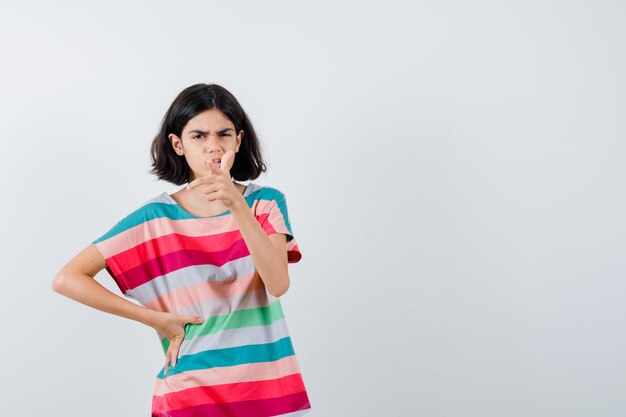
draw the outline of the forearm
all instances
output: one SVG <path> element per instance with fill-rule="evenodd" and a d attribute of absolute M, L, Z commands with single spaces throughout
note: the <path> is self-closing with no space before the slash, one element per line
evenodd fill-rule
<path fill-rule="evenodd" d="M 70 276 L 61 276 L 54 280 L 58 283 L 55 287 L 54 291 L 76 301 L 99 310 L 122 317 L 137 321 L 144 324 L 151 326 L 155 323 L 155 318 L 158 312 L 136 304 L 110 291 L 89 275 L 80 273 L 75 273 Z"/>
<path fill-rule="evenodd" d="M 271 241 L 247 205 L 232 210 L 242 236 L 248 248 L 258 272 L 266 287 L 270 293 L 276 296 L 280 296 L 286 291 L 289 286 L 289 281 L 288 268 L 282 255 Z"/>

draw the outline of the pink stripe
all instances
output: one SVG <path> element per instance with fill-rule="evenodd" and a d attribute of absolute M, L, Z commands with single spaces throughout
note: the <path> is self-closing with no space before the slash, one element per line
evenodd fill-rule
<path fill-rule="evenodd" d="M 217 230 L 221 233 L 238 230 L 236 223 L 233 216 L 222 216 L 211 218 L 210 224 L 206 228 L 202 226 L 202 219 L 189 219 L 173 221 L 166 217 L 161 217 L 144 222 L 123 232 L 95 244 L 106 260 L 117 253 L 126 251 L 146 241 L 174 233 L 192 237 L 211 235 L 211 231 Z M 272 200 L 257 200 L 253 205 L 252 210 L 259 223 L 263 223 L 272 204 Z M 131 269 L 138 264 L 123 265 L 125 269 Z"/>
<path fill-rule="evenodd" d="M 239 404 L 254 401 L 260 401 L 287 397 L 293 394 L 306 393 L 301 374 L 297 373 L 276 379 L 227 384 L 214 385 L 209 387 L 192 388 L 164 396 L 153 396 L 152 405 L 154 409 L 179 411 L 192 409 L 196 410 L 207 405 L 225 405 L 230 408 L 236 408 Z M 250 398 L 241 402 L 240 398 Z M 246 414 L 234 413 L 238 416 Z"/>
<path fill-rule="evenodd" d="M 106 259 L 114 256 L 121 272 L 133 269 L 143 264 L 146 259 L 152 259 L 180 250 L 181 239 L 189 238 L 182 241 L 186 248 L 200 249 L 210 247 L 210 251 L 218 252 L 228 248 L 236 241 L 241 239 L 238 226 L 233 216 L 216 217 L 206 228 L 196 219 L 178 220 L 174 221 L 164 217 L 151 220 L 138 225 L 98 243 L 95 244 Z M 261 223 L 266 220 L 267 214 L 262 214 L 256 218 Z M 132 250 L 137 250 L 137 254 L 127 253 Z M 219 235 L 218 239 L 214 238 Z"/>
<path fill-rule="evenodd" d="M 220 266 L 230 261 L 244 257 L 249 256 L 249 250 L 239 231 L 220 235 L 216 240 L 220 242 L 220 246 L 225 246 L 225 249 L 215 250 L 215 245 L 211 245 L 206 238 L 190 238 L 179 235 L 173 235 L 169 237 L 162 237 L 157 240 L 174 238 L 179 242 L 175 244 L 186 249 L 169 252 L 167 248 L 171 245 L 153 240 L 113 257 L 117 263 L 120 275 L 131 289 L 144 284 L 154 278 L 189 266 L 207 264 Z M 159 247 L 162 252 L 157 255 L 144 253 L 147 246 Z M 131 269 L 124 269 L 127 265 L 135 263 L 137 259 L 146 259 L 148 260 Z"/>
<path fill-rule="evenodd" d="M 177 289 L 161 296 L 150 302 L 145 303 L 144 306 L 153 310 L 169 312 L 179 311 L 187 307 L 199 304 L 208 300 L 223 299 L 237 296 L 243 293 L 263 288 L 264 284 L 256 271 L 253 275 L 244 275 L 238 276 L 235 280 L 221 281 L 206 281 L 193 285 Z"/>
<path fill-rule="evenodd" d="M 300 371 L 296 357 L 291 355 L 272 362 L 249 363 L 235 366 L 210 368 L 199 370 L 188 371 L 173 375 L 164 379 L 156 378 L 154 395 L 161 396 L 174 392 L 200 386 L 212 386 L 212 385 L 279 378 L 291 374 L 300 373 Z"/>

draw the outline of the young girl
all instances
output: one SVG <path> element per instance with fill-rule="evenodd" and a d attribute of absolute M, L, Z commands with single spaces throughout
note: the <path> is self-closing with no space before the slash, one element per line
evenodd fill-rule
<path fill-rule="evenodd" d="M 97 309 L 141 322 L 155 328 L 165 355 L 165 364 L 156 376 L 152 405 L 152 417 L 190 417 L 195 416 L 228 417 L 302 416 L 311 409 L 279 298 L 289 287 L 288 263 L 299 262 L 301 255 L 290 225 L 285 195 L 278 189 L 253 183 L 246 185 L 236 182 L 256 179 L 266 168 L 260 153 L 260 145 L 250 120 L 234 96 L 218 84 L 196 84 L 182 91 L 168 109 L 151 147 L 153 173 L 160 179 L 185 187 L 170 195 L 164 192 L 144 202 L 81 252 L 59 271 L 53 282 L 54 291 Z M 92 278 L 104 267 L 125 296 L 138 301 L 140 305 L 113 294 Z"/>

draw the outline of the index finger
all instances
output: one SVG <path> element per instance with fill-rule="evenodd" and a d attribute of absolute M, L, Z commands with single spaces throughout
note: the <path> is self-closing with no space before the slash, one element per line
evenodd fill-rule
<path fill-rule="evenodd" d="M 189 183 L 186 187 L 187 190 L 190 190 L 198 185 L 199 185 L 203 183 L 202 179 L 206 177 L 199 177 L 201 178 L 197 178 Z"/>

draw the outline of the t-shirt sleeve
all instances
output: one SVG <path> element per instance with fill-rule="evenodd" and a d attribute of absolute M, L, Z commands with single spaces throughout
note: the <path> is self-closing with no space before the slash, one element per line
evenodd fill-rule
<path fill-rule="evenodd" d="M 107 263 L 106 270 L 113 279 L 120 290 L 125 296 L 129 296 L 129 290 L 133 287 L 129 277 L 129 262 L 131 257 L 136 257 L 133 248 L 141 241 L 141 222 L 137 213 L 133 213 L 120 220 L 115 224 L 105 233 L 91 242 L 100 253 Z"/>
<path fill-rule="evenodd" d="M 282 192 L 277 192 L 271 203 L 265 219 L 261 224 L 261 226 L 268 235 L 278 233 L 286 234 L 288 262 L 293 263 L 300 261 L 302 255 L 293 233 L 288 213 L 286 197 Z"/>

